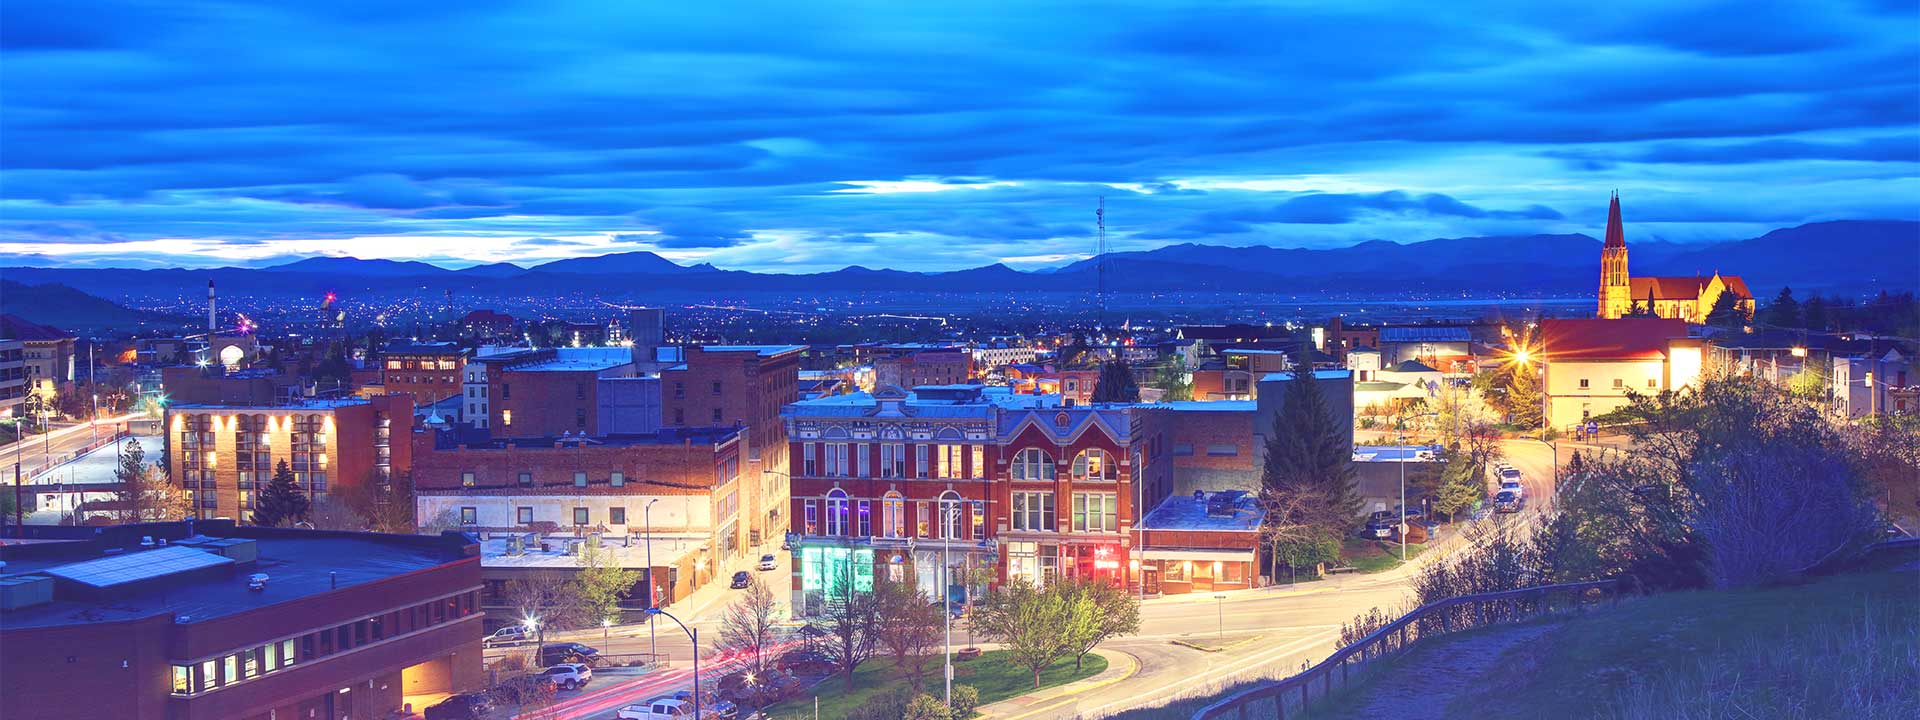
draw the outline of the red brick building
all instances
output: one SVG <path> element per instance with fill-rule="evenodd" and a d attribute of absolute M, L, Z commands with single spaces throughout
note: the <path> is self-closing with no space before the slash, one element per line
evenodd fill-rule
<path fill-rule="evenodd" d="M 484 682 L 481 657 L 480 566 L 476 548 L 464 535 L 412 536 L 239 527 L 228 521 L 191 521 L 94 528 L 34 527 L 43 542 L 0 547 L 6 613 L 0 613 L 0 715 L 12 719 L 99 717 L 161 720 L 384 717 L 412 702 L 417 713 L 429 698 L 479 688 Z M 263 577 L 263 589 L 249 589 L 250 577 Z"/>
<path fill-rule="evenodd" d="M 969 382 L 973 373 L 972 355 L 961 348 L 919 350 L 874 360 L 876 386 L 894 385 L 906 389 L 924 385 L 949 385 Z"/>
<path fill-rule="evenodd" d="M 795 555 L 793 591 L 796 613 L 812 612 L 849 580 L 856 591 L 870 588 L 874 573 L 915 583 L 930 596 L 958 598 L 985 588 L 971 580 L 973 568 L 992 568 L 995 578 L 1023 577 L 1042 582 L 1065 576 L 1107 577 L 1126 584 L 1133 580 L 1128 564 L 1133 507 L 1150 488 L 1170 488 L 1172 470 L 1162 408 L 1151 406 L 1065 406 L 1058 396 L 1019 394 L 1004 389 L 963 386 L 921 387 L 911 394 L 892 388 L 799 402 L 787 407 L 788 432 L 795 461 L 793 496 Z M 941 589 L 941 567 L 951 567 L 949 589 Z"/>
<path fill-rule="evenodd" d="M 404 477 L 412 465 L 412 397 L 402 394 L 338 400 L 305 400 L 285 405 L 222 406 L 216 405 L 174 405 L 167 408 L 165 426 L 171 479 L 186 489 L 196 517 L 249 518 L 258 491 L 266 485 L 282 460 L 288 464 L 298 486 L 315 497 L 340 487 Z"/>
<path fill-rule="evenodd" d="M 745 470 L 750 478 L 743 506 L 747 509 L 750 544 L 759 545 L 788 531 L 788 481 L 790 473 L 786 425 L 781 420 L 781 408 L 799 399 L 798 370 L 806 346 L 688 346 L 682 349 L 682 363 L 661 372 L 661 405 L 665 427 L 744 425 L 747 430 L 748 464 Z"/>
<path fill-rule="evenodd" d="M 600 422 L 600 380 L 633 377 L 636 373 L 630 352 L 625 348 L 563 348 L 557 351 L 533 353 L 504 362 L 488 362 L 487 394 L 490 417 L 489 429 L 493 438 L 512 439 L 548 438 L 566 434 L 594 436 L 605 434 Z"/>
<path fill-rule="evenodd" d="M 468 355 L 467 351 L 452 343 L 428 343 L 394 342 L 383 348 L 381 360 L 382 385 L 386 393 L 408 393 L 421 405 L 433 404 L 461 394 L 463 368 Z"/>

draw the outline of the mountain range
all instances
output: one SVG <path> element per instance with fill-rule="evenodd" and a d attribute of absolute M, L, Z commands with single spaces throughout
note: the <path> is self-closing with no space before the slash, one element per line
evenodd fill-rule
<path fill-rule="evenodd" d="M 74 269 L 13 267 L 0 269 L 10 281 L 35 285 L 56 283 L 108 298 L 191 296 L 211 278 L 222 290 L 262 296 L 309 296 L 320 292 L 371 293 L 400 289 L 458 292 L 463 295 L 564 293 L 591 290 L 628 295 L 658 290 L 724 293 L 866 291 L 897 292 L 973 292 L 1092 291 L 1100 263 L 1090 259 L 1047 270 L 1021 271 L 999 264 L 961 270 L 924 273 L 853 266 L 826 273 L 785 274 L 722 270 L 707 264 L 684 266 L 645 251 L 560 260 L 528 267 L 499 263 L 452 270 L 420 262 L 320 256 L 264 268 L 168 269 Z M 1403 244 L 1376 240 L 1334 250 L 1187 244 L 1105 255 L 1108 287 L 1113 292 L 1240 292 L 1377 296 L 1533 294 L 1576 296 L 1594 292 L 1601 241 L 1582 234 L 1446 238 Z M 1776 230 L 1755 238 L 1708 244 L 1675 244 L 1647 240 L 1629 244 L 1634 275 L 1739 274 L 1763 298 L 1783 286 L 1839 292 L 1920 289 L 1920 222 L 1852 220 L 1813 223 Z"/>

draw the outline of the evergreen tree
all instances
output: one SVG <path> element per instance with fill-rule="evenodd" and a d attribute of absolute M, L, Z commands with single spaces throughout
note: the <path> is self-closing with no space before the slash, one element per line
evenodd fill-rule
<path fill-rule="evenodd" d="M 1543 397 L 1535 370 L 1530 363 L 1516 362 L 1512 364 L 1509 388 L 1509 403 L 1514 423 L 1523 428 L 1540 427 L 1543 420 Z"/>
<path fill-rule="evenodd" d="M 1732 293 L 1723 291 L 1716 299 L 1706 319 L 1707 324 L 1717 327 L 1730 330 L 1739 330 L 1750 319 L 1739 298 Z"/>
<path fill-rule="evenodd" d="M 282 460 L 278 465 L 270 482 L 258 493 L 252 518 L 254 524 L 269 527 L 292 524 L 306 518 L 310 505 L 310 500 L 295 483 L 293 475 L 286 461 Z"/>
<path fill-rule="evenodd" d="M 1116 359 L 1110 362 L 1103 363 L 1091 399 L 1094 403 L 1139 403 L 1139 389 L 1132 372 L 1123 359 Z"/>
<path fill-rule="evenodd" d="M 1766 309 L 1763 315 L 1767 324 L 1785 328 L 1798 327 L 1802 325 L 1801 311 L 1798 301 L 1794 298 L 1790 287 L 1784 287 Z"/>
<path fill-rule="evenodd" d="M 1654 308 L 1655 306 L 1655 298 L 1651 286 L 1648 291 L 1647 297 L 1644 303 L 1639 302 L 1635 302 L 1629 311 L 1628 316 L 1633 317 L 1651 317 L 1655 316 Z"/>
<path fill-rule="evenodd" d="M 1823 298 L 1816 294 L 1805 302 L 1802 307 L 1802 319 L 1804 327 L 1811 330 L 1820 331 L 1827 329 L 1829 322 L 1827 308 L 1829 303 Z"/>
<path fill-rule="evenodd" d="M 1275 415 L 1273 428 L 1267 440 L 1262 480 L 1263 488 L 1282 503 L 1298 508 L 1297 517 L 1270 519 L 1275 522 L 1308 525 L 1339 538 L 1352 526 L 1361 506 L 1353 491 L 1351 428 L 1343 419 L 1335 418 L 1309 364 L 1297 364 L 1293 378 L 1283 387 L 1283 405 Z M 1310 348 L 1303 347 L 1302 357 L 1310 357 Z M 1299 504 L 1291 501 L 1296 498 L 1307 501 Z"/>

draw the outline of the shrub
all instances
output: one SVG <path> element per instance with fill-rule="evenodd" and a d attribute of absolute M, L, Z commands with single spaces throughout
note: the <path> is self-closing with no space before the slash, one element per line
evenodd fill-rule
<path fill-rule="evenodd" d="M 951 717 L 943 702 L 939 699 L 927 694 L 917 694 L 907 706 L 904 713 L 901 717 L 905 720 L 950 720 Z"/>
<path fill-rule="evenodd" d="M 849 714 L 847 720 L 898 720 L 907 716 L 909 705 L 914 695 L 907 688 L 899 688 L 893 691 L 873 695 L 862 705 Z"/>
<path fill-rule="evenodd" d="M 965 720 L 972 717 L 979 704 L 980 697 L 978 689 L 969 685 L 957 685 L 952 688 L 952 714 L 953 720 Z"/>

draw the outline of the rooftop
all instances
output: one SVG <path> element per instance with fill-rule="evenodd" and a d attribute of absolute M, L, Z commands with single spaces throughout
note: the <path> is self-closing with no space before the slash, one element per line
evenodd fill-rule
<path fill-rule="evenodd" d="M 1255 494 L 1237 491 L 1204 492 L 1200 499 L 1190 495 L 1175 495 L 1164 500 L 1141 521 L 1139 530 L 1185 530 L 1251 532 L 1257 531 L 1264 517 Z M 1232 509 L 1229 514 L 1209 513 L 1209 505 Z"/>
<path fill-rule="evenodd" d="M 154 523 L 101 528 L 44 526 L 28 531 L 69 540 L 0 547 L 0 558 L 7 560 L 0 583 L 36 576 L 56 577 L 55 598 L 50 602 L 0 613 L 0 629 L 115 621 L 170 614 L 181 624 L 208 620 L 438 566 L 461 559 L 468 540 L 462 535 L 418 536 L 235 527 L 231 521 L 212 521 Z M 221 556 L 216 549 L 245 542 L 251 540 L 259 557 L 251 562 Z M 270 576 L 266 591 L 249 591 L 247 578 L 256 572 Z M 166 546 L 141 547 L 141 536 L 169 539 Z"/>
<path fill-rule="evenodd" d="M 1353 450 L 1353 461 L 1358 462 L 1437 462 L 1442 447 L 1438 445 L 1415 445 L 1413 446 L 1355 446 Z"/>
<path fill-rule="evenodd" d="M 582 443 L 587 447 L 620 447 L 650 445 L 721 444 L 739 435 L 743 428 L 731 426 L 713 427 L 674 427 L 662 428 L 654 433 L 634 434 L 612 434 L 589 438 L 584 436 L 500 439 L 482 438 L 459 432 L 441 432 L 435 434 L 435 450 L 445 450 L 463 446 L 472 449 L 505 449 L 509 447 L 534 448 L 546 447 L 550 448 L 559 443 Z"/>
<path fill-rule="evenodd" d="M 381 353 L 391 355 L 461 355 L 466 354 L 466 350 L 457 344 L 450 342 L 427 342 L 393 341 L 382 348 Z"/>
<path fill-rule="evenodd" d="M 1677 319 L 1647 318 L 1622 318 L 1618 319 L 1553 319 L 1541 321 L 1539 336 L 1541 352 L 1548 362 L 1559 360 L 1637 359 L 1650 360 L 1664 357 L 1672 340 L 1688 338 L 1687 322 Z"/>
<path fill-rule="evenodd" d="M 482 566 L 486 568 L 575 569 L 579 568 L 578 552 L 568 552 L 568 545 L 587 541 L 575 535 L 517 533 L 522 540 L 520 553 L 511 554 L 512 533 L 494 533 L 481 542 Z M 702 552 L 707 546 L 708 536 L 703 534 L 671 533 L 653 533 L 645 539 L 631 535 L 605 535 L 600 538 L 600 545 L 622 568 L 644 568 L 648 566 L 649 544 L 652 554 L 652 563 L 656 566 L 673 566 L 686 556 Z M 537 537 L 537 546 L 526 541 Z"/>
<path fill-rule="evenodd" d="M 806 350 L 806 346 L 802 345 L 708 345 L 700 346 L 703 352 L 753 352 L 762 357 L 772 357 Z"/>
<path fill-rule="evenodd" d="M 1434 327 L 1414 326 L 1412 327 L 1388 327 L 1380 329 L 1379 342 L 1384 343 L 1427 342 L 1468 342 L 1472 340 L 1470 328 L 1453 326 L 1442 326 Z"/>
<path fill-rule="evenodd" d="M 1351 378 L 1352 372 L 1348 370 L 1314 370 L 1313 375 L 1316 380 L 1334 380 Z M 1291 372 L 1274 372 L 1264 374 L 1259 382 L 1285 381 L 1292 380 L 1295 375 Z"/>
<path fill-rule="evenodd" d="M 11 314 L 0 314 L 0 339 L 15 339 L 25 341 L 54 341 L 75 338 L 73 334 L 65 332 L 49 326 L 41 325 Z"/>
<path fill-rule="evenodd" d="M 1257 402 L 1249 400 L 1229 400 L 1225 401 L 1172 401 L 1162 404 L 1175 411 L 1250 412 L 1257 410 Z"/>
<path fill-rule="evenodd" d="M 510 367 L 509 370 L 520 372 L 600 371 L 631 364 L 633 360 L 631 349 L 623 347 L 564 347 L 555 349 L 555 355 L 551 359 Z"/>
<path fill-rule="evenodd" d="M 176 404 L 167 406 L 169 410 L 175 411 L 186 410 L 215 410 L 234 411 L 250 409 L 257 410 L 326 410 L 370 404 L 372 400 L 356 397 L 342 398 L 301 398 L 283 403 L 267 405 Z"/>

